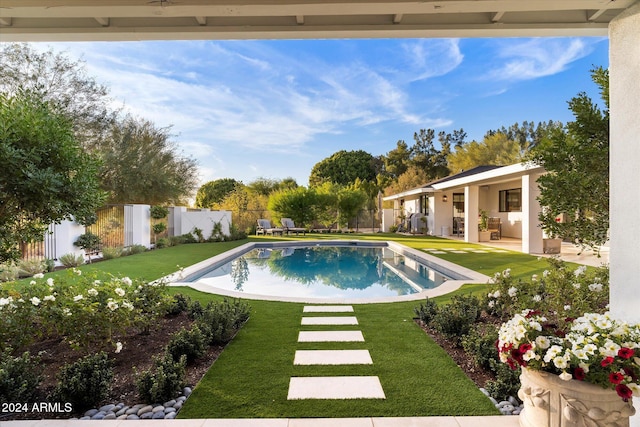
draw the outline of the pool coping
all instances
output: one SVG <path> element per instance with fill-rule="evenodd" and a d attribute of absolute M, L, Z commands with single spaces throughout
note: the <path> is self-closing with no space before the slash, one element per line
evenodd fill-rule
<path fill-rule="evenodd" d="M 268 242 L 250 242 L 182 269 L 158 280 L 166 282 L 170 286 L 185 286 L 201 292 L 243 299 L 303 303 L 334 304 L 353 304 L 384 303 L 421 300 L 447 294 L 460 288 L 463 284 L 476 283 L 487 283 L 490 277 L 459 265 L 393 241 L 367 241 L 354 239 L 352 240 L 315 240 Z M 370 247 L 387 247 L 409 258 L 422 263 L 456 279 L 447 281 L 435 288 L 412 294 L 388 297 L 360 298 L 326 298 L 292 297 L 262 295 L 222 289 L 195 282 L 185 282 L 181 280 L 206 267 L 222 265 L 235 258 L 254 249 L 266 248 L 303 247 L 308 246 L 347 246 Z"/>

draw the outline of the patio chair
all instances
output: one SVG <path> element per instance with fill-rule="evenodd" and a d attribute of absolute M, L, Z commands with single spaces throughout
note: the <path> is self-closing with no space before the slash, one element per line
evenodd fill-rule
<path fill-rule="evenodd" d="M 464 218 L 462 217 L 454 217 L 454 222 L 455 230 L 457 237 L 463 237 L 465 232 Z"/>
<path fill-rule="evenodd" d="M 292 219 L 288 218 L 283 218 L 282 217 L 281 222 L 284 228 L 284 231 L 288 234 L 292 233 L 293 231 L 297 236 L 300 232 L 301 233 L 305 236 L 306 230 L 307 229 L 300 227 L 296 227 L 294 222 Z"/>
<path fill-rule="evenodd" d="M 281 228 L 273 227 L 268 219 L 257 219 L 258 225 L 256 229 L 256 235 L 264 235 L 269 234 L 273 235 L 278 234 L 283 235 L 284 230 Z"/>
<path fill-rule="evenodd" d="M 501 219 L 497 217 L 492 217 L 488 218 L 488 231 L 491 233 L 490 238 L 492 240 L 500 240 L 501 238 Z"/>

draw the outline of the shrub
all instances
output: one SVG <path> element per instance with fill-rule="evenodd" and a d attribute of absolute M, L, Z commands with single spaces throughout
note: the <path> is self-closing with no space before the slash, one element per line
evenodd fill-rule
<path fill-rule="evenodd" d="M 169 214 L 169 210 L 167 207 L 159 206 L 152 206 L 150 209 L 150 214 L 151 218 L 159 220 L 165 218 Z"/>
<path fill-rule="evenodd" d="M 170 247 L 172 244 L 171 240 L 168 238 L 158 238 L 155 244 L 155 248 L 158 249 L 164 248 L 166 247 Z"/>
<path fill-rule="evenodd" d="M 0 264 L 0 282 L 7 281 L 13 281 L 17 279 L 19 274 L 19 267 L 12 261 L 7 261 Z"/>
<path fill-rule="evenodd" d="M 468 334 L 462 338 L 462 346 L 466 353 L 472 357 L 477 366 L 487 369 L 492 369 L 492 361 L 498 360 L 498 351 L 496 347 L 496 343 L 498 339 L 498 329 L 495 325 L 487 324 L 482 324 L 476 323 L 471 329 Z"/>
<path fill-rule="evenodd" d="M 190 302 L 190 298 L 182 294 L 174 294 L 170 302 L 168 303 L 167 314 L 172 315 L 177 315 L 183 312 L 186 312 L 189 308 Z"/>
<path fill-rule="evenodd" d="M 467 296 L 457 295 L 452 298 L 452 302 L 439 310 L 437 314 L 432 321 L 435 328 L 444 335 L 458 345 L 460 345 L 462 337 L 469 333 L 472 325 L 479 317 L 481 312 L 480 301 L 476 297 L 471 295 Z"/>
<path fill-rule="evenodd" d="M 415 313 L 421 321 L 428 325 L 429 325 L 435 316 L 437 315 L 438 309 L 437 303 L 433 300 L 427 297 L 425 303 L 421 303 L 419 307 L 414 308 Z"/>
<path fill-rule="evenodd" d="M 392 233 L 396 233 L 398 229 L 398 226 L 395 225 L 391 225 L 389 228 L 389 232 Z"/>
<path fill-rule="evenodd" d="M 21 259 L 18 264 L 19 271 L 19 275 L 25 277 L 33 276 L 33 275 L 45 272 L 46 268 L 45 260 L 41 259 Z"/>
<path fill-rule="evenodd" d="M 113 370 L 111 362 L 105 352 L 86 356 L 73 363 L 63 366 L 58 376 L 58 382 L 52 396 L 52 400 L 71 403 L 76 411 L 88 408 L 95 406 L 108 397 L 113 377 Z"/>
<path fill-rule="evenodd" d="M 104 260 L 107 260 L 121 257 L 123 254 L 123 247 L 104 247 L 102 250 L 102 256 Z"/>
<path fill-rule="evenodd" d="M 77 267 L 83 264 L 85 260 L 83 255 L 77 255 L 70 253 L 69 253 L 61 256 L 60 256 L 59 260 L 64 266 L 68 268 Z"/>
<path fill-rule="evenodd" d="M 78 237 L 78 238 L 73 244 L 83 249 L 88 257 L 90 263 L 91 261 L 90 253 L 94 253 L 99 251 L 102 242 L 99 236 L 90 232 L 86 232 Z"/>
<path fill-rule="evenodd" d="M 127 247 L 123 252 L 123 254 L 129 255 L 133 255 L 145 252 L 148 249 L 143 245 L 138 244 Z"/>
<path fill-rule="evenodd" d="M 202 315 L 204 311 L 204 309 L 199 301 L 195 300 L 197 301 L 195 301 L 189 305 L 187 312 L 188 317 L 193 320 Z"/>
<path fill-rule="evenodd" d="M 496 379 L 487 382 L 485 388 L 492 397 L 498 401 L 505 400 L 510 396 L 517 396 L 517 393 L 520 387 L 520 382 L 519 378 L 521 369 L 513 370 L 506 365 L 496 360 L 492 360 L 491 363 L 492 367 L 491 368 L 496 374 Z"/>
<path fill-rule="evenodd" d="M 190 329 L 182 329 L 174 334 L 167 345 L 166 352 L 172 356 L 174 361 L 179 361 L 184 355 L 188 364 L 203 356 L 206 352 L 207 348 L 204 334 L 196 324 Z"/>
<path fill-rule="evenodd" d="M 177 363 L 169 353 L 165 353 L 164 355 L 158 358 L 154 358 L 154 366 L 149 370 L 143 372 L 137 380 L 138 391 L 141 398 L 148 403 L 167 401 L 175 397 L 181 390 L 184 384 L 186 360 L 186 356 L 182 356 Z"/>
<path fill-rule="evenodd" d="M 11 350 L 9 347 L 6 352 L 0 353 L 0 402 L 29 402 L 33 399 L 37 387 L 41 380 L 39 358 L 31 356 L 28 351 L 17 357 L 11 356 Z"/>
<path fill-rule="evenodd" d="M 239 327 L 248 319 L 250 311 L 249 305 L 242 301 L 236 300 L 232 303 L 225 299 L 223 302 L 215 303 L 211 302 L 203 309 L 201 313 L 194 315 L 197 324 L 204 334 L 207 342 L 210 345 L 223 344 L 229 342 Z"/>
<path fill-rule="evenodd" d="M 47 258 L 46 258 L 44 262 L 45 262 L 45 271 L 47 272 L 51 272 L 55 271 L 55 262 L 53 259 Z"/>
<path fill-rule="evenodd" d="M 233 241 L 238 240 L 246 239 L 248 234 L 244 231 L 240 230 L 235 224 L 231 224 L 229 230 L 229 236 L 227 236 L 225 240 Z M 255 233 L 255 229 L 254 227 L 253 232 L 250 231 L 251 235 Z"/>

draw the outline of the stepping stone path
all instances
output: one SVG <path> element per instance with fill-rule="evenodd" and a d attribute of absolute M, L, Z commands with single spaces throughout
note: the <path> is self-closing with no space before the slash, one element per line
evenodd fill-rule
<path fill-rule="evenodd" d="M 322 377 L 291 377 L 287 400 L 316 399 L 386 399 L 378 376 L 324 376 Z M 369 365 L 373 364 L 369 350 L 297 350 L 294 359 L 294 365 Z M 365 342 L 361 331 L 343 331 L 330 329 L 319 331 L 299 331 L 298 342 Z M 353 316 L 302 316 L 301 326 L 316 325 L 330 327 L 345 325 L 358 325 L 357 317 Z M 353 306 L 305 306 L 302 313 L 353 313 Z"/>
<path fill-rule="evenodd" d="M 440 249 L 432 248 L 424 248 L 423 250 L 431 254 L 445 254 L 449 253 L 458 254 L 474 253 L 481 254 L 504 253 L 508 253 L 510 251 L 490 247 L 478 248 L 474 248 L 467 247 L 463 248 L 444 248 Z"/>

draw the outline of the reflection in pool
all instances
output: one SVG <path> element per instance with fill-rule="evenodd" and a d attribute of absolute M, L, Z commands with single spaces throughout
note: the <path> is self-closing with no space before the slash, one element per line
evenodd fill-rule
<path fill-rule="evenodd" d="M 332 298 L 372 298 L 405 295 L 436 287 L 448 279 L 444 275 L 415 260 L 397 253 L 387 247 L 298 246 L 294 247 L 265 248 L 255 249 L 230 261 L 217 268 L 206 268 L 187 277 L 185 282 L 198 282 L 222 289 L 261 295 L 293 297 Z"/>

